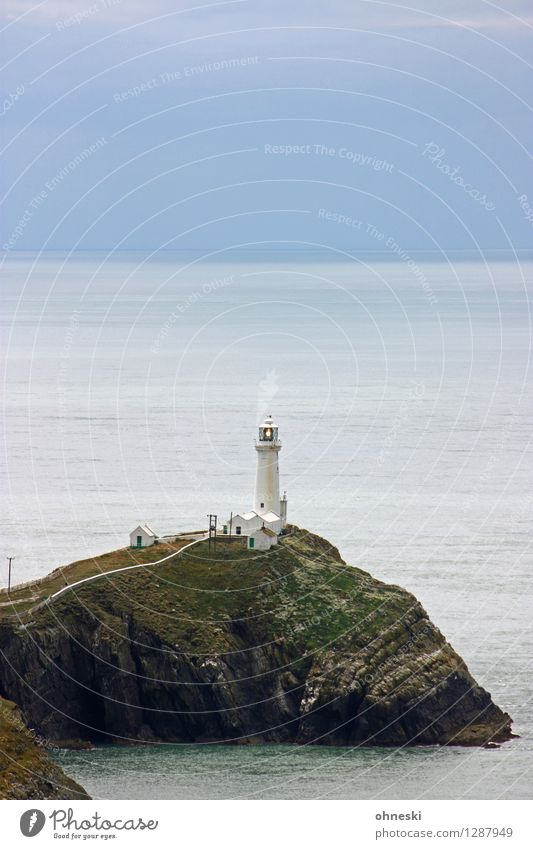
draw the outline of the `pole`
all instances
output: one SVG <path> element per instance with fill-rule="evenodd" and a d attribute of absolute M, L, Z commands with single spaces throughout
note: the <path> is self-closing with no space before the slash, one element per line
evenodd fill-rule
<path fill-rule="evenodd" d="M 213 546 L 216 552 L 216 540 L 217 522 L 218 518 L 216 514 L 207 514 L 209 519 L 209 524 L 208 528 L 209 532 L 208 539 L 209 552 L 211 552 L 211 543 L 213 539 Z"/>
<path fill-rule="evenodd" d="M 7 558 L 9 562 L 8 573 L 8 587 L 7 591 L 9 596 L 11 585 L 11 580 L 12 560 L 16 558 L 13 557 L 7 557 L 6 560 Z"/>
<path fill-rule="evenodd" d="M 231 511 L 230 517 L 229 532 L 229 537 L 231 543 L 232 527 L 232 522 L 233 514 Z"/>

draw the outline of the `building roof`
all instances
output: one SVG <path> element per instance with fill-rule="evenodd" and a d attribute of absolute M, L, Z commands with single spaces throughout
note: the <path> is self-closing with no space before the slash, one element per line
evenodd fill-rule
<path fill-rule="evenodd" d="M 241 518 L 242 518 L 247 521 L 252 519 L 258 516 L 259 514 L 252 510 L 245 513 L 241 514 Z"/>
<path fill-rule="evenodd" d="M 271 511 L 263 512 L 259 514 L 262 520 L 266 522 L 274 522 L 279 521 L 281 517 L 277 514 Z"/>
<path fill-rule="evenodd" d="M 277 514 L 271 511 L 263 512 L 265 511 L 258 512 L 251 510 L 246 512 L 233 514 L 233 523 L 237 518 L 247 522 L 252 520 L 258 518 L 264 522 L 271 523 L 276 522 L 281 520 L 281 517 Z M 226 523 L 229 524 L 229 518 Z"/>
<path fill-rule="evenodd" d="M 251 532 L 250 537 L 259 534 L 257 533 L 262 533 L 269 537 L 276 537 L 279 535 L 271 529 L 266 527 L 264 525 Z"/>
<path fill-rule="evenodd" d="M 132 534 L 139 530 L 140 530 L 147 534 L 151 536 L 156 536 L 155 532 L 151 529 L 149 525 L 145 523 L 144 525 L 139 525 L 131 532 Z"/>
<path fill-rule="evenodd" d="M 232 518 L 233 524 L 237 520 L 249 521 L 259 516 L 254 511 L 250 511 L 242 513 L 233 513 Z M 223 523 L 229 525 L 230 521 L 230 517 Z"/>

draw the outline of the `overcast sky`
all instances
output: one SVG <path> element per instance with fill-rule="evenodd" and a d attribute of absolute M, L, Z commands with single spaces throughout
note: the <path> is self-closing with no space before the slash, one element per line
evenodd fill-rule
<path fill-rule="evenodd" d="M 125 0 L 4 1 L 2 139 L 4 166 L 1 246 L 8 251 L 41 249 L 243 251 L 322 251 L 331 256 L 368 251 L 474 251 L 526 249 L 532 245 L 533 187 L 531 179 L 533 16 L 528 0 L 507 0 L 504 7 L 481 0 L 414 0 L 409 4 L 368 0 L 270 0 L 237 0 L 215 3 Z"/>

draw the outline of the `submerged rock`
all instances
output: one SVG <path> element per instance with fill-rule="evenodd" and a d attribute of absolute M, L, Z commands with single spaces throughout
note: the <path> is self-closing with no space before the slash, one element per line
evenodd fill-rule
<path fill-rule="evenodd" d="M 511 719 L 471 677 L 465 664 L 433 624 L 416 598 L 400 587 L 385 584 L 344 563 L 335 546 L 303 529 L 294 529 L 270 552 L 247 551 L 241 542 L 220 542 L 211 554 L 204 542 L 160 565 L 109 576 L 69 591 L 16 624 L 0 621 L 0 647 L 4 660 L 0 674 L 0 692 L 19 703 L 27 722 L 49 739 L 74 743 L 112 741 L 232 742 L 237 743 L 281 742 L 332 745 L 479 745 L 511 739 Z"/>

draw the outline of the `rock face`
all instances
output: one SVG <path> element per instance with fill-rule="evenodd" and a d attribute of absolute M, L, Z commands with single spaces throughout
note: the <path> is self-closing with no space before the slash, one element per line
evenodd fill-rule
<path fill-rule="evenodd" d="M 106 577 L 67 593 L 17 624 L 0 624 L 0 692 L 20 704 L 26 722 L 49 739 L 64 742 L 82 741 L 275 742 L 353 745 L 482 744 L 511 738 L 511 719 L 472 678 L 461 658 L 451 648 L 414 596 L 399 587 L 381 583 L 363 571 L 346 565 L 332 544 L 304 530 L 295 529 L 269 552 L 248 552 L 240 542 L 219 542 L 211 555 L 204 542 L 162 565 Z"/>
<path fill-rule="evenodd" d="M 0 698 L 0 799 L 88 799 L 86 792 L 75 782 L 66 776 L 62 769 L 48 757 L 44 747 L 44 741 L 25 727 L 17 707 L 11 702 Z"/>

